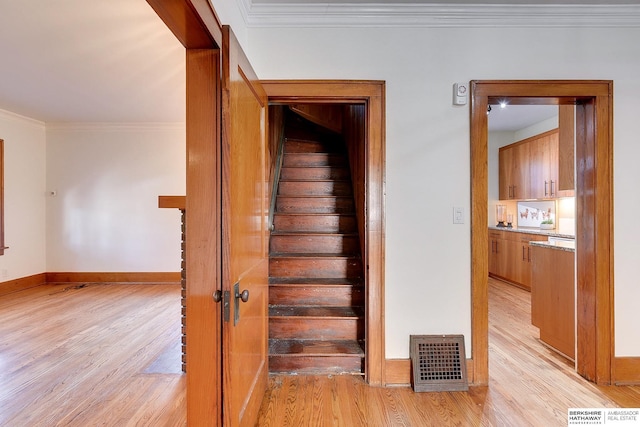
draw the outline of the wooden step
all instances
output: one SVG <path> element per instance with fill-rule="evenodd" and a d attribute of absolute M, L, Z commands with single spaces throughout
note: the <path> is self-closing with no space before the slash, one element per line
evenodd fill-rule
<path fill-rule="evenodd" d="M 279 213 L 326 213 L 330 214 L 337 213 L 345 213 L 350 214 L 354 212 L 354 204 L 353 197 L 334 196 L 330 197 L 316 196 L 299 197 L 291 196 L 278 196 L 276 200 L 276 211 Z"/>
<path fill-rule="evenodd" d="M 358 280 L 352 282 L 356 284 L 349 283 L 349 279 L 341 279 L 339 284 L 326 283 L 329 279 L 307 279 L 309 283 L 304 283 L 304 279 L 297 278 L 293 278 L 292 283 L 287 283 L 286 278 L 270 278 L 269 295 L 269 305 L 314 305 L 337 306 L 364 306 L 365 297 L 364 292 L 364 288 Z"/>
<path fill-rule="evenodd" d="M 344 155 L 332 153 L 290 153 L 284 155 L 282 167 L 306 167 L 329 166 L 347 166 L 347 161 Z"/>
<path fill-rule="evenodd" d="M 337 234 L 315 233 L 298 233 L 272 232 L 270 239 L 270 252 L 275 253 L 313 253 L 336 254 L 358 254 L 360 251 L 360 243 L 357 234 Z"/>
<path fill-rule="evenodd" d="M 274 339 L 302 339 L 325 340 L 358 340 L 364 335 L 364 318 L 361 307 L 281 306 L 269 306 L 269 338 Z"/>
<path fill-rule="evenodd" d="M 311 214 L 289 213 L 274 213 L 274 231 L 309 232 L 346 233 L 357 232 L 357 224 L 355 215 L 337 214 Z"/>
<path fill-rule="evenodd" d="M 356 278 L 361 277 L 362 273 L 361 259 L 357 256 L 337 256 L 318 254 L 288 254 L 286 255 L 272 254 L 269 260 L 269 273 L 270 277 L 287 277 L 326 278 Z"/>
<path fill-rule="evenodd" d="M 341 143 L 334 141 L 324 141 L 300 139 L 290 138 L 286 138 L 284 142 L 284 153 L 307 153 L 330 152 L 340 152 L 344 149 Z"/>
<path fill-rule="evenodd" d="M 281 179 L 278 189 L 278 196 L 352 196 L 352 187 L 350 181 L 326 180 L 304 181 L 286 181 Z"/>
<path fill-rule="evenodd" d="M 346 180 L 350 179 L 350 172 L 348 168 L 344 167 L 318 166 L 320 167 L 285 167 L 281 168 L 280 177 L 281 180 Z"/>
<path fill-rule="evenodd" d="M 297 339 L 289 340 L 269 339 L 269 371 L 281 373 L 286 372 L 308 373 L 362 373 L 364 366 L 364 345 L 354 340 L 305 340 Z"/>

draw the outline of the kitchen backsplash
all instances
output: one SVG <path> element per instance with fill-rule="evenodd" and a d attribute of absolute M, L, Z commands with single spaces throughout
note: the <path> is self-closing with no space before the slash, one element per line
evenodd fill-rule
<path fill-rule="evenodd" d="M 496 205 L 506 205 L 507 215 L 511 215 L 513 219 L 513 227 L 523 227 L 534 228 L 539 227 L 540 222 L 549 215 L 551 215 L 556 225 L 556 231 L 561 234 L 575 235 L 575 197 L 570 197 L 552 200 L 514 201 L 490 201 L 489 225 L 494 227 L 497 223 L 496 216 Z"/>

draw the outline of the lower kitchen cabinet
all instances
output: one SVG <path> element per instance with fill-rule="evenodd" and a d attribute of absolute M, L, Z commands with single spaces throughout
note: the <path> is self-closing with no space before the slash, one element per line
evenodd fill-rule
<path fill-rule="evenodd" d="M 531 256 L 529 242 L 532 241 L 547 240 L 547 236 L 537 234 L 514 231 L 503 231 L 490 229 L 488 234 L 489 238 L 488 248 L 489 254 L 489 274 L 528 290 L 531 290 Z"/>
<path fill-rule="evenodd" d="M 540 339 L 547 344 L 574 361 L 575 357 L 575 252 L 549 247 L 534 245 L 531 249 L 532 271 L 531 286 L 531 302 L 532 324 L 538 327 L 540 331 Z"/>

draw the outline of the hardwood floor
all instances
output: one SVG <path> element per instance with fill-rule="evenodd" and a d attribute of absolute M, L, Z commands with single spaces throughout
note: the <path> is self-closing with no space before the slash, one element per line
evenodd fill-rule
<path fill-rule="evenodd" d="M 81 426 L 186 426 L 185 376 L 180 374 L 180 285 L 89 285 L 77 289 L 71 285 L 42 286 L 0 297 L 0 426 L 18 427 Z M 415 393 L 408 387 L 377 388 L 366 386 L 360 376 L 271 376 L 259 417 L 260 426 L 550 426 L 565 426 L 568 407 L 640 407 L 640 387 L 598 387 L 577 376 L 569 362 L 537 341 L 537 329 L 529 323 L 529 293 L 490 278 L 490 387 L 470 387 L 469 392 Z"/>
<path fill-rule="evenodd" d="M 489 348 L 490 366 L 490 387 L 470 387 L 469 392 L 414 393 L 410 387 L 378 388 L 368 387 L 359 376 L 272 376 L 261 410 L 258 425 L 263 426 L 436 426 L 567 426 L 567 409 L 571 407 L 640 407 L 640 387 L 600 387 L 587 382 L 574 372 L 573 364 L 539 342 L 537 328 L 530 325 L 530 296 L 528 292 L 496 280 L 490 279 L 490 338 Z"/>
<path fill-rule="evenodd" d="M 0 425 L 14 427 L 85 426 L 186 426 L 186 377 L 181 374 L 180 333 L 180 285 L 74 285 L 64 284 L 41 286 L 0 297 Z"/>

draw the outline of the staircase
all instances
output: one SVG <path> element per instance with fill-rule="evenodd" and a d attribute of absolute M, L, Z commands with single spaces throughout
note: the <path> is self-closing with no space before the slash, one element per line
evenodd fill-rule
<path fill-rule="evenodd" d="M 287 119 L 282 166 L 273 221 L 274 225 L 270 240 L 269 283 L 269 371 L 275 373 L 362 373 L 364 362 L 364 292 L 359 242 L 348 160 L 344 143 L 339 136 L 324 132 L 318 132 L 314 125 L 301 118 Z"/>

